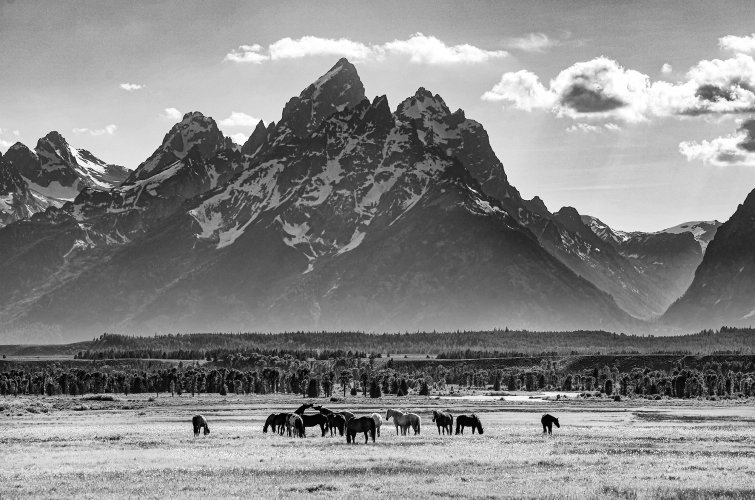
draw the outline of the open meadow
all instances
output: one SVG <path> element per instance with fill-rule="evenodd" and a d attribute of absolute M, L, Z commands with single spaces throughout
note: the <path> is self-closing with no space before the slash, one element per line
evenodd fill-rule
<path fill-rule="evenodd" d="M 97 401 L 67 396 L 0 398 L 0 455 L 0 498 L 35 497 L 86 498 L 125 497 L 172 498 L 244 497 L 413 498 L 446 497 L 500 498 L 752 498 L 755 494 L 755 409 L 751 401 L 583 401 L 523 402 L 455 400 L 417 397 L 366 399 L 358 395 L 337 403 L 282 395 L 252 396 L 151 397 L 142 395 L 117 397 L 115 401 Z M 399 407 L 421 414 L 421 435 L 397 436 L 392 422 L 384 422 L 378 442 L 365 445 L 360 434 L 355 445 L 347 445 L 345 437 L 320 437 L 319 428 L 308 428 L 306 440 L 262 433 L 263 420 L 272 412 L 293 411 L 304 400 L 336 409 L 351 409 L 358 415 Z M 440 436 L 431 420 L 432 409 L 449 409 L 454 415 L 475 412 L 484 424 L 485 434 Z M 551 436 L 543 436 L 539 418 L 546 412 L 559 416 L 562 426 Z M 206 416 L 212 433 L 194 439 L 190 419 L 198 412 Z"/>

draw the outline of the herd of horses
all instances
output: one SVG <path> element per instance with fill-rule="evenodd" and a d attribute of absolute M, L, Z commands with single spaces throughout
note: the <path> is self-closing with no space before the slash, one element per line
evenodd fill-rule
<path fill-rule="evenodd" d="M 306 437 L 306 427 L 319 427 L 323 438 L 329 431 L 331 437 L 336 433 L 341 436 L 346 435 L 347 443 L 355 443 L 357 434 L 363 433 L 367 445 L 370 437 L 374 443 L 377 434 L 379 438 L 383 420 L 380 414 L 374 413 L 368 416 L 357 417 L 350 411 L 333 411 L 324 407 L 308 403 L 302 405 L 292 413 L 271 413 L 263 425 L 263 433 L 267 433 L 270 427 L 273 433 L 283 435 L 287 433 L 289 437 Z M 393 409 L 387 409 L 385 418 L 386 422 L 392 419 L 396 429 L 396 434 L 407 435 L 410 429 L 416 435 L 421 433 L 421 417 L 414 413 L 407 413 Z M 467 415 L 456 416 L 456 434 L 463 434 L 466 427 L 471 427 L 472 435 L 476 432 L 482 435 L 484 431 L 479 418 L 475 414 Z M 439 435 L 452 434 L 454 417 L 450 412 L 434 410 L 432 420 L 436 424 Z M 203 428 L 206 436 L 210 431 L 206 419 L 201 415 L 196 415 L 191 419 L 195 437 L 199 435 Z M 553 424 L 560 428 L 559 419 L 546 413 L 541 419 L 544 433 L 551 434 Z M 317 413 L 305 413 L 306 409 L 314 409 Z"/>

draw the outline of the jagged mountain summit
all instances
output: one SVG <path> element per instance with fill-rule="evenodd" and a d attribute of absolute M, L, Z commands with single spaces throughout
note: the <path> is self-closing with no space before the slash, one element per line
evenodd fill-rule
<path fill-rule="evenodd" d="M 16 143 L 10 147 L 3 158 L 3 191 L 5 200 L 0 206 L 0 227 L 14 221 L 27 218 L 52 206 L 59 207 L 72 200 L 84 189 L 108 190 L 120 184 L 128 176 L 128 170 L 121 166 L 105 163 L 87 150 L 71 147 L 59 133 L 53 131 L 38 141 L 35 150 L 31 150 L 22 143 Z"/>
<path fill-rule="evenodd" d="M 729 220 L 718 227 L 715 236 L 708 245 L 702 262 L 695 272 L 694 280 L 684 295 L 669 308 L 662 319 L 664 324 L 686 327 L 697 327 L 742 326 L 755 324 L 755 189 L 747 197 Z"/>

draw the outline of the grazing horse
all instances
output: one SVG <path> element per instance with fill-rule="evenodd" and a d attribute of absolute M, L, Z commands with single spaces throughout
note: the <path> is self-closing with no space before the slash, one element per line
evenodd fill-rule
<path fill-rule="evenodd" d="M 337 430 L 341 436 L 345 435 L 344 434 L 346 423 L 346 419 L 342 414 L 331 413 L 326 416 L 328 420 L 328 426 L 330 430 L 332 437 L 333 435 L 333 431 Z"/>
<path fill-rule="evenodd" d="M 328 419 L 324 414 L 318 413 L 319 414 L 303 415 L 299 415 L 303 421 L 304 427 L 313 427 L 319 425 L 321 429 L 322 437 L 324 437 L 326 433 L 328 426 Z"/>
<path fill-rule="evenodd" d="M 380 437 L 380 429 L 382 425 L 382 419 L 379 413 L 373 413 L 372 412 L 371 417 L 375 422 L 377 436 Z"/>
<path fill-rule="evenodd" d="M 198 437 L 200 433 L 200 429 L 204 428 L 204 435 L 210 434 L 210 430 L 206 420 L 202 415 L 196 415 L 192 418 L 192 422 L 194 434 L 195 437 Z"/>
<path fill-rule="evenodd" d="M 444 435 L 447 431 L 449 436 L 452 434 L 453 424 L 453 417 L 451 413 L 446 413 L 441 411 L 433 410 L 433 420 L 436 424 L 438 429 L 439 435 L 441 434 L 441 428 Z"/>
<path fill-rule="evenodd" d="M 288 433 L 289 437 L 306 437 L 305 429 L 302 418 L 299 414 L 293 413 L 294 414 L 289 414 L 286 422 L 286 426 Z"/>
<path fill-rule="evenodd" d="M 401 429 L 401 434 L 406 435 L 409 427 L 412 427 L 415 435 L 420 433 L 421 419 L 417 414 L 411 413 L 405 413 L 398 410 L 388 409 L 386 413 L 386 421 L 393 418 L 397 434 L 399 433 L 399 426 Z"/>
<path fill-rule="evenodd" d="M 346 425 L 347 429 L 346 431 L 347 435 L 347 443 L 351 443 L 356 444 L 356 434 L 359 432 L 363 432 L 365 436 L 365 444 L 368 444 L 369 436 L 371 435 L 373 443 L 375 442 L 376 428 L 374 419 L 370 416 L 362 416 L 364 417 L 353 418 L 348 421 Z"/>
<path fill-rule="evenodd" d="M 541 419 L 541 421 L 543 428 L 543 433 L 552 434 L 552 426 L 554 423 L 558 429 L 560 426 L 558 418 L 554 417 L 549 414 L 544 414 Z"/>
<path fill-rule="evenodd" d="M 279 431 L 285 424 L 287 413 L 273 413 L 267 418 L 263 428 L 263 433 L 267 433 L 268 426 L 271 426 L 274 433 Z"/>
<path fill-rule="evenodd" d="M 472 427 L 472 434 L 474 434 L 476 430 L 481 436 L 483 433 L 483 428 L 479 419 L 475 414 L 470 415 L 459 415 L 456 419 L 457 424 L 456 427 L 456 434 L 463 434 L 464 429 L 467 425 Z"/>

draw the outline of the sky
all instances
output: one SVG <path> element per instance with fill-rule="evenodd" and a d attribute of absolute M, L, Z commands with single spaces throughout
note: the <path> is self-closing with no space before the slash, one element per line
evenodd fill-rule
<path fill-rule="evenodd" d="M 239 141 L 250 134 L 257 120 L 278 121 L 284 104 L 344 56 L 356 65 L 369 98 L 386 94 L 393 109 L 421 86 L 442 96 L 448 106 L 483 124 L 511 182 L 527 198 L 540 196 L 552 212 L 565 205 L 599 218 L 616 229 L 654 231 L 692 220 L 727 220 L 755 185 L 755 3 L 748 1 L 590 2 L 586 1 L 396 2 L 74 1 L 0 0 L 0 152 L 18 140 L 32 147 L 52 129 L 61 132 L 73 146 L 87 148 L 103 160 L 134 168 L 147 158 L 182 114 L 194 110 L 215 118 L 223 132 Z"/>

